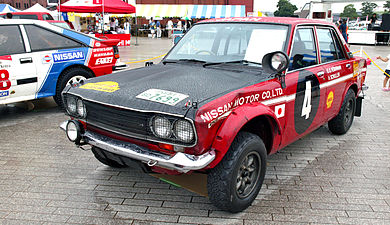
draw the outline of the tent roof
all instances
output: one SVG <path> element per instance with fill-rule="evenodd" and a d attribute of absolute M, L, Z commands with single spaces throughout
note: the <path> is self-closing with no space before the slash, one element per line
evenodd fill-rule
<path fill-rule="evenodd" d="M 53 12 L 45 8 L 41 5 L 38 3 L 36 3 L 36 4 L 25 10 L 23 11 L 26 12 L 45 12 L 50 13 Z"/>
<path fill-rule="evenodd" d="M 7 4 L 0 4 L 0 13 L 16 12 L 21 10 L 18 10 Z"/>
<path fill-rule="evenodd" d="M 66 12 L 89 13 L 95 13 L 100 12 L 100 13 L 104 11 L 106 13 L 121 13 L 126 14 L 135 13 L 136 11 L 135 7 L 122 1 L 123 0 L 70 0 L 66 2 L 60 5 L 61 6 L 57 9 L 62 12 Z M 103 2 L 104 4 L 101 3 Z"/>

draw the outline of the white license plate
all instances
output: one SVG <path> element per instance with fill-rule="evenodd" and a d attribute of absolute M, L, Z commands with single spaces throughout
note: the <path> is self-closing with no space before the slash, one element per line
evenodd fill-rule
<path fill-rule="evenodd" d="M 149 89 L 136 96 L 136 98 L 152 101 L 173 106 L 177 104 L 179 102 L 189 97 L 188 95 L 183 94 L 164 90 L 156 89 Z"/>

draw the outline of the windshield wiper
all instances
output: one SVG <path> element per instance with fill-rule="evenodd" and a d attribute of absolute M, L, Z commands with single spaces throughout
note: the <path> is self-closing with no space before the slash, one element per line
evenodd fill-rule
<path fill-rule="evenodd" d="M 186 62 L 196 62 L 203 63 L 207 63 L 207 62 L 203 60 L 193 59 L 180 59 L 176 60 L 165 60 L 162 62 L 165 66 L 166 63 L 176 63 L 180 61 L 181 62 L 185 61 Z"/>
<path fill-rule="evenodd" d="M 213 65 L 226 64 L 240 63 L 242 64 L 246 63 L 247 64 L 252 64 L 261 65 L 261 63 L 245 60 L 236 60 L 234 61 L 218 62 L 205 63 L 203 66 L 204 67 Z"/>

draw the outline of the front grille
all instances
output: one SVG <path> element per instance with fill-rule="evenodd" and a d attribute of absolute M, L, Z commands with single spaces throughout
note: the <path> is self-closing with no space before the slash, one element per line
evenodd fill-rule
<path fill-rule="evenodd" d="M 154 115 L 151 113 L 139 112 L 130 110 L 113 107 L 100 104 L 88 101 L 84 101 L 87 111 L 87 122 L 94 126 L 98 127 L 121 134 L 128 136 L 133 137 L 144 139 L 153 135 L 149 127 L 149 119 Z"/>
<path fill-rule="evenodd" d="M 91 125 L 104 130 L 125 136 L 139 139 L 163 143 L 176 144 L 184 146 L 193 146 L 196 142 L 196 136 L 192 143 L 184 143 L 178 140 L 172 132 L 171 137 L 163 139 L 154 135 L 150 127 L 150 121 L 154 116 L 159 115 L 167 118 L 172 125 L 173 123 L 180 118 L 171 116 L 149 112 L 142 112 L 105 105 L 85 100 L 84 102 L 87 112 L 86 122 Z"/>

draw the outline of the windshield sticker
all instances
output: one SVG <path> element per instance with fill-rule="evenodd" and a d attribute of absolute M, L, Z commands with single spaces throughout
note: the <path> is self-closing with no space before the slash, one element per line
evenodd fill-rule
<path fill-rule="evenodd" d="M 276 51 L 281 51 L 286 37 L 286 30 L 268 29 L 254 29 L 252 33 L 249 41 L 244 59 L 248 61 L 256 62 L 261 63 L 264 55 Z M 264 35 L 269 34 L 271 35 Z"/>
<path fill-rule="evenodd" d="M 179 102 L 189 97 L 188 95 L 183 94 L 169 91 L 165 90 L 155 89 L 147 89 L 149 90 L 145 91 L 135 97 L 137 98 L 146 100 L 156 102 L 173 106 L 177 104 Z"/>
<path fill-rule="evenodd" d="M 77 60 L 81 60 L 85 59 L 85 56 L 83 52 L 81 51 L 68 51 L 70 52 L 65 52 L 53 53 L 53 56 L 54 62 L 61 62 Z"/>
<path fill-rule="evenodd" d="M 84 85 L 80 86 L 80 88 L 85 89 L 100 91 L 105 92 L 114 92 L 120 89 L 118 84 L 117 82 L 109 81 L 104 81 L 106 82 L 88 83 Z"/>

